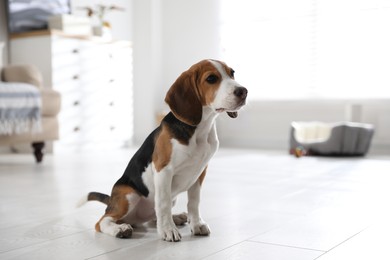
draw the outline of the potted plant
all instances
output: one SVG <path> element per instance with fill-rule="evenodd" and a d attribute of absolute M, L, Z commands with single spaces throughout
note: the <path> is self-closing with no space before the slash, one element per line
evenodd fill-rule
<path fill-rule="evenodd" d="M 89 6 L 85 7 L 79 7 L 79 9 L 86 10 L 87 12 L 87 16 L 91 18 L 95 18 L 96 21 L 97 19 L 97 25 L 93 26 L 93 31 L 94 35 L 101 36 L 105 36 L 106 34 L 110 34 L 111 28 L 111 24 L 106 20 L 105 19 L 105 15 L 110 12 L 113 11 L 124 11 L 125 9 L 121 7 L 114 5 L 106 5 L 98 4 L 92 7 Z"/>

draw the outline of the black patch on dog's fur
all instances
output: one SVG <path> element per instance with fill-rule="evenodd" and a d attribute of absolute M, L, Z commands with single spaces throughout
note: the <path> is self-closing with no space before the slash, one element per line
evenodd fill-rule
<path fill-rule="evenodd" d="M 121 178 L 117 181 L 115 185 L 128 185 L 137 191 L 141 195 L 147 197 L 149 193 L 148 189 L 143 182 L 142 175 L 146 169 L 152 161 L 156 138 L 159 134 L 161 130 L 161 125 L 153 131 L 146 139 L 142 145 L 139 149 L 134 155 L 131 159 L 126 168 Z M 191 126 L 182 122 L 175 117 L 171 111 L 170 113 L 165 116 L 161 123 L 167 126 L 175 139 L 184 144 L 188 144 L 190 139 L 195 132 L 196 126 Z"/>
<path fill-rule="evenodd" d="M 169 129 L 173 135 L 173 138 L 177 139 L 178 141 L 187 145 L 188 145 L 190 139 L 194 133 L 196 129 L 196 126 L 192 126 L 185 123 L 179 120 L 174 116 L 172 112 L 170 112 L 164 117 L 163 122 Z"/>
<path fill-rule="evenodd" d="M 155 144 L 155 139 L 161 130 L 161 127 L 158 127 L 148 136 L 142 145 L 139 149 L 134 155 L 131 159 L 122 176 L 116 183 L 115 185 L 129 185 L 142 195 L 146 197 L 148 196 L 149 192 L 148 188 L 144 184 L 142 179 L 142 175 L 145 170 L 151 162 Z"/>

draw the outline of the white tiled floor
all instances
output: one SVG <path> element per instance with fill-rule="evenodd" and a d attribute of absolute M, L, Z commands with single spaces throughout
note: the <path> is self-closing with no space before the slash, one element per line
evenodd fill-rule
<path fill-rule="evenodd" d="M 36 166 L 31 155 L 0 155 L 0 259 L 189 259 L 232 259 L 293 260 L 318 259 L 322 260 L 347 259 L 390 259 L 390 225 L 387 220 L 390 214 L 390 156 L 358 158 L 341 158 L 307 157 L 297 159 L 283 153 L 241 150 L 222 150 L 212 159 L 204 185 L 201 208 L 205 219 L 213 230 L 210 237 L 192 237 L 188 225 L 180 228 L 184 240 L 178 243 L 168 243 L 159 239 L 154 227 L 146 226 L 136 229 L 132 239 L 122 240 L 94 232 L 94 225 L 104 211 L 104 206 L 93 201 L 81 208 L 75 208 L 78 199 L 89 191 L 95 190 L 108 193 L 113 184 L 122 173 L 134 151 L 115 151 L 105 155 L 97 153 L 60 154 L 46 157 L 43 164 Z M 174 211 L 181 212 L 185 210 L 186 201 L 185 196 L 181 196 Z"/>

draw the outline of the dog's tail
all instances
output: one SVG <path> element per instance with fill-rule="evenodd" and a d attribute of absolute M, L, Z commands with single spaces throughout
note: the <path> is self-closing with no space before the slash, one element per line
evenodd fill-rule
<path fill-rule="evenodd" d="M 79 202 L 77 203 L 77 207 L 80 207 L 89 201 L 98 201 L 103 203 L 107 205 L 108 205 L 110 198 L 110 196 L 109 195 L 97 192 L 89 192 L 85 197 L 81 198 Z"/>

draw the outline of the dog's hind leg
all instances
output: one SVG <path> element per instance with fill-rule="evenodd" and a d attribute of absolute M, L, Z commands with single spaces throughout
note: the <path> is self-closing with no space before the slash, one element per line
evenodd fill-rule
<path fill-rule="evenodd" d="M 176 214 L 172 215 L 173 221 L 174 222 L 176 226 L 183 226 L 186 222 L 187 224 L 187 213 L 184 212 L 180 214 Z M 174 198 L 172 202 L 172 208 L 176 205 L 177 199 L 178 198 Z"/>
<path fill-rule="evenodd" d="M 95 229 L 100 232 L 114 236 L 120 238 L 130 238 L 132 234 L 133 230 L 132 225 L 124 223 L 120 224 L 122 219 L 133 210 L 135 209 L 141 197 L 131 187 L 124 185 L 118 185 L 113 188 L 110 200 L 106 209 L 105 214 L 98 222 L 95 226 Z"/>
<path fill-rule="evenodd" d="M 186 222 L 187 224 L 188 218 L 187 213 L 184 212 L 180 214 L 174 214 L 172 217 L 174 222 L 176 226 L 183 226 Z"/>

